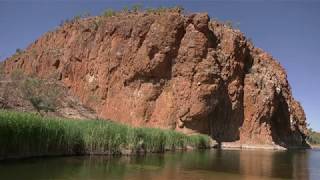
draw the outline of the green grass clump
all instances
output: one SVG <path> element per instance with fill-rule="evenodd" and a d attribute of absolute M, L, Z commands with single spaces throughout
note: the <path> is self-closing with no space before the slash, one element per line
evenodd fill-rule
<path fill-rule="evenodd" d="M 110 17 L 115 16 L 116 12 L 115 11 L 111 9 L 108 9 L 104 11 L 102 15 L 105 17 Z"/>
<path fill-rule="evenodd" d="M 5 111 L 0 111 L 0 157 L 21 156 L 48 155 L 55 154 L 74 154 L 81 150 L 82 143 L 82 139 L 80 137 L 81 133 L 79 129 L 73 127 L 75 122 L 50 119 L 43 120 L 41 117 L 33 114 L 21 113 L 16 113 Z"/>
<path fill-rule="evenodd" d="M 209 136 L 203 135 L 191 135 L 193 136 L 189 136 L 188 141 L 188 143 L 186 143 L 192 147 L 197 148 L 203 148 L 208 147 L 208 145 L 210 142 L 209 138 L 207 137 Z"/>
<path fill-rule="evenodd" d="M 94 120 L 76 120 L 42 117 L 36 114 L 15 112 L 0 110 L 0 159 L 4 159 L 14 157 L 26 157 L 37 156 L 60 155 L 104 154 L 121 154 L 123 150 L 129 150 L 133 152 L 163 152 L 167 150 L 183 149 L 189 146 L 195 148 L 204 148 L 209 146 L 209 137 L 204 135 L 194 135 L 190 136 L 171 130 L 163 130 L 155 128 L 135 128 L 125 125 L 118 124 L 110 121 Z"/>

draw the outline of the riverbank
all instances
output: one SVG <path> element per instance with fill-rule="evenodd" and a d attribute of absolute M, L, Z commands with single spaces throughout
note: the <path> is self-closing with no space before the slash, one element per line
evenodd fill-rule
<path fill-rule="evenodd" d="M 260 150 L 258 149 L 265 150 L 279 150 L 283 151 L 287 150 L 287 149 L 281 146 L 277 145 L 258 144 L 244 144 L 236 143 L 230 142 L 232 143 L 222 143 L 221 145 L 221 149 L 228 149 L 243 150 L 247 150 L 245 149 L 252 150 Z"/>
<path fill-rule="evenodd" d="M 221 147 L 216 147 L 219 148 L 229 150 L 267 150 L 282 151 L 298 149 L 307 149 L 314 148 L 312 145 L 310 148 L 310 146 L 306 144 L 305 146 L 291 146 L 285 147 L 275 144 L 242 144 L 238 142 L 222 142 L 220 146 Z M 320 147 L 320 146 L 318 147 L 319 149 Z"/>
<path fill-rule="evenodd" d="M 42 117 L 38 115 L 27 113 L 15 112 L 0 110 L 0 160 L 6 159 L 45 156 L 82 155 L 107 155 L 124 154 L 128 155 L 132 154 L 149 153 L 162 153 L 166 151 L 171 151 L 185 149 L 198 149 L 210 147 L 210 137 L 203 135 L 193 135 L 189 136 L 172 130 L 165 130 L 153 128 L 136 128 L 104 120 L 76 120 Z"/>
<path fill-rule="evenodd" d="M 313 149 L 320 149 L 320 144 L 312 144 L 311 147 Z"/>

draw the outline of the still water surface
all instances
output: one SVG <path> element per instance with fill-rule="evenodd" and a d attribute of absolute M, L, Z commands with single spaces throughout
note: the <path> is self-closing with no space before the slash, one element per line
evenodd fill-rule
<path fill-rule="evenodd" d="M 24 160 L 0 162 L 0 180 L 25 180 L 30 179 L 34 180 L 65 179 L 83 179 L 98 180 L 102 179 L 121 180 L 151 180 L 198 180 L 221 179 L 223 180 L 234 179 L 309 179 L 320 180 L 320 150 L 310 150 L 282 152 L 278 151 L 246 150 L 208 150 L 206 151 L 180 152 L 176 153 L 154 154 L 137 157 L 116 157 L 110 158 L 102 156 L 81 157 L 37 158 Z"/>

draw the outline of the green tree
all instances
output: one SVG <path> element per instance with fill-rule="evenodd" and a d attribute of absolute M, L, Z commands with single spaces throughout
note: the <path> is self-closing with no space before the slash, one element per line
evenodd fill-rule
<path fill-rule="evenodd" d="M 16 50 L 16 54 L 20 54 L 24 52 L 22 49 L 18 48 Z"/>
<path fill-rule="evenodd" d="M 126 6 L 124 6 L 122 11 L 126 13 L 128 13 L 129 12 L 129 8 Z"/>
<path fill-rule="evenodd" d="M 173 8 L 173 9 L 180 13 L 183 13 L 184 11 L 184 7 L 180 5 L 178 5 Z"/>
<path fill-rule="evenodd" d="M 141 10 L 142 9 L 142 5 L 140 4 L 134 4 L 132 7 L 132 11 L 135 12 L 137 12 Z"/>
<path fill-rule="evenodd" d="M 312 130 L 313 129 L 309 128 L 309 133 L 307 139 L 310 144 L 315 144 L 319 145 L 320 143 L 320 133 Z"/>
<path fill-rule="evenodd" d="M 103 14 L 104 17 L 108 17 L 115 16 L 115 11 L 111 9 L 108 9 L 104 11 Z"/>
<path fill-rule="evenodd" d="M 0 80 L 3 79 L 4 79 L 5 73 L 4 68 L 4 64 L 2 63 L 0 63 Z"/>
<path fill-rule="evenodd" d="M 50 82 L 45 80 L 34 78 L 28 77 L 22 81 L 20 85 L 20 87 L 22 94 L 23 98 L 30 102 L 32 105 L 40 115 L 44 115 L 41 113 L 44 112 L 48 113 L 49 111 L 54 112 L 56 109 L 59 101 L 59 97 L 61 97 L 62 91 L 62 90 L 56 82 L 52 81 Z"/>
<path fill-rule="evenodd" d="M 18 87 L 18 84 L 16 83 L 22 82 L 20 81 L 24 80 L 25 76 L 21 70 L 20 69 L 16 69 L 12 71 L 10 75 L 10 77 L 14 84 L 15 83 Z"/>

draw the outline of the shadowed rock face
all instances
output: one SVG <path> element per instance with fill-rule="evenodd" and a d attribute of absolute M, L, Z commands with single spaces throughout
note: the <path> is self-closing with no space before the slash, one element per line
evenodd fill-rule
<path fill-rule="evenodd" d="M 225 25 L 215 21 L 210 21 L 207 14 L 196 14 L 185 16 L 173 11 L 158 13 L 142 13 L 120 14 L 114 17 L 94 17 L 68 23 L 53 32 L 48 32 L 28 47 L 26 51 L 7 59 L 4 64 L 7 75 L 18 68 L 29 74 L 34 74 L 40 77 L 56 76 L 83 103 L 97 112 L 98 116 L 137 126 L 157 127 L 174 129 L 187 133 L 207 133 L 219 142 L 236 142 L 251 144 L 279 144 L 283 146 L 300 146 L 305 144 L 306 122 L 304 111 L 298 102 L 294 100 L 287 79 L 285 71 L 276 60 L 266 53 L 255 47 L 237 30 L 230 29 Z"/>

